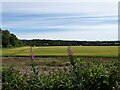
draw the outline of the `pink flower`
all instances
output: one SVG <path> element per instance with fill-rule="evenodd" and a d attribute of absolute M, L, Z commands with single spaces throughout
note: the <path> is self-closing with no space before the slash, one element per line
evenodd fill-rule
<path fill-rule="evenodd" d="M 71 47 L 69 46 L 67 50 L 68 50 L 68 55 L 71 56 L 73 55 L 73 52 Z"/>
<path fill-rule="evenodd" d="M 34 54 L 32 54 L 31 59 L 34 60 L 35 59 Z"/>

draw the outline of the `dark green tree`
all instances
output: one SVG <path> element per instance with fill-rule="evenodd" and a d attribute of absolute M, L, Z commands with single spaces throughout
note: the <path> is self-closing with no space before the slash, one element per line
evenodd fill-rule
<path fill-rule="evenodd" d="M 0 31 L 2 35 L 2 46 L 3 48 L 6 47 L 19 46 L 23 46 L 23 42 L 16 37 L 16 35 L 12 34 L 7 30 L 0 30 Z"/>
<path fill-rule="evenodd" d="M 6 46 L 10 45 L 10 32 L 8 30 L 4 30 L 4 32 L 2 29 L 2 43 L 3 47 L 8 47 Z"/>
<path fill-rule="evenodd" d="M 16 46 L 19 45 L 19 41 L 17 37 L 13 34 L 11 34 L 10 38 L 10 42 L 12 46 Z"/>

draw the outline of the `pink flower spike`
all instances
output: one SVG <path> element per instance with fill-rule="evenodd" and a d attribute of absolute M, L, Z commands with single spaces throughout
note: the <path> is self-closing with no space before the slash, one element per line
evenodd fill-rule
<path fill-rule="evenodd" d="M 34 60 L 35 58 L 33 53 L 31 59 Z"/>
<path fill-rule="evenodd" d="M 69 45 L 68 50 L 68 55 L 73 55 L 73 52 L 71 47 Z"/>

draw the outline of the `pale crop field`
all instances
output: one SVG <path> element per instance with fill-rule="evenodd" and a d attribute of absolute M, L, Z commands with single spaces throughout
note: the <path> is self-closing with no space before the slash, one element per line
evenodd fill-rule
<path fill-rule="evenodd" d="M 73 51 L 73 55 L 78 56 L 100 56 L 113 57 L 117 57 L 118 55 L 118 46 L 73 46 L 71 47 Z M 35 56 L 65 56 L 69 55 L 67 53 L 67 48 L 69 47 L 65 46 L 41 46 L 37 47 L 32 47 L 32 51 Z M 2 55 L 5 56 L 30 56 L 31 54 L 31 50 L 29 46 L 25 47 L 11 48 L 8 48 L 2 49 Z"/>

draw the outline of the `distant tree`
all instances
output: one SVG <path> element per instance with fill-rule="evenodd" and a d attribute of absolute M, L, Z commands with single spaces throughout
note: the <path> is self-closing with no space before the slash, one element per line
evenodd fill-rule
<path fill-rule="evenodd" d="M 3 32 L 2 30 L 2 43 L 3 47 L 7 47 L 10 43 L 10 32 L 8 30 L 4 30 Z"/>
<path fill-rule="evenodd" d="M 13 34 L 11 34 L 10 38 L 10 42 L 12 46 L 16 46 L 19 45 L 19 41 L 17 37 Z"/>
<path fill-rule="evenodd" d="M 2 47 L 9 47 L 16 46 L 20 46 L 24 45 L 22 41 L 17 38 L 16 35 L 12 34 L 7 30 L 0 30 L 0 31 L 2 35 Z"/>

